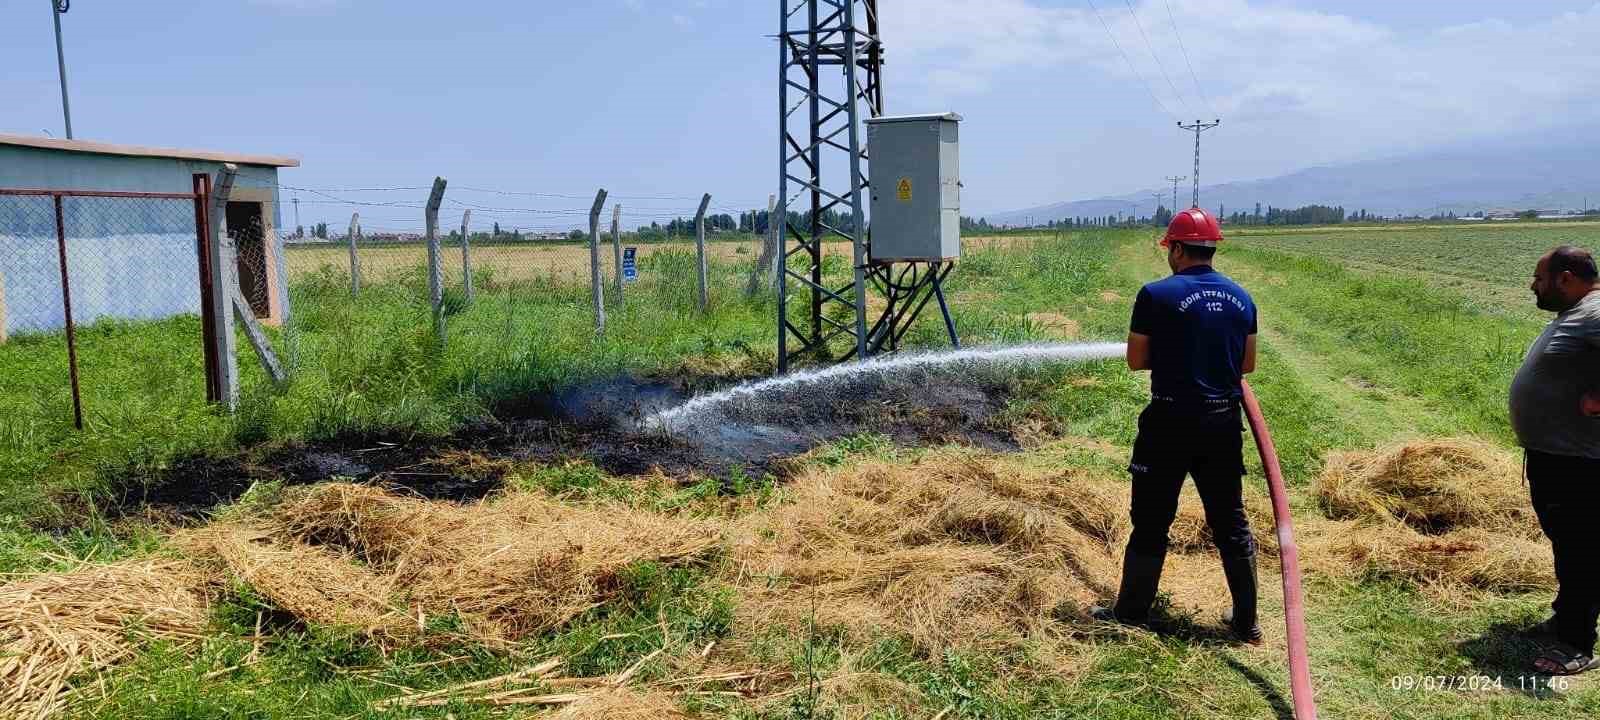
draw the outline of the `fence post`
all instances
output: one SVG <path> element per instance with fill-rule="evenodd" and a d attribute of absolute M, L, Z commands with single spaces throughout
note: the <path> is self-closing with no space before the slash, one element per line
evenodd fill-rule
<path fill-rule="evenodd" d="M 708 297 L 707 262 L 705 250 L 705 214 L 711 198 L 710 194 L 704 194 L 696 214 L 695 221 L 698 284 L 699 288 L 699 308 L 703 313 L 708 307 Z"/>
<path fill-rule="evenodd" d="M 426 239 L 429 269 L 429 297 L 432 310 L 434 330 L 441 348 L 446 344 L 446 333 L 442 292 L 443 287 L 440 248 L 438 236 L 438 212 L 446 186 L 446 180 L 436 176 L 425 209 Z"/>
<path fill-rule="evenodd" d="M 72 313 L 67 243 L 63 205 L 63 197 L 59 194 L 52 194 L 53 202 L 62 297 L 62 304 L 68 356 L 69 378 L 73 403 L 74 427 L 81 431 L 84 427 L 78 363 L 77 359 L 74 321 Z"/>
<path fill-rule="evenodd" d="M 462 220 L 461 231 L 464 289 L 466 302 L 470 304 L 474 297 L 473 283 L 470 256 L 470 245 L 468 237 L 471 209 L 464 211 Z"/>
<path fill-rule="evenodd" d="M 769 195 L 769 225 L 767 233 L 762 237 L 762 244 L 755 267 L 747 283 L 746 292 L 746 297 L 754 297 L 764 284 L 769 288 L 776 279 L 776 275 L 772 272 L 774 268 L 773 257 L 777 237 L 773 223 L 776 204 L 776 195 Z"/>
<path fill-rule="evenodd" d="M 238 369 L 233 306 L 233 299 L 237 284 L 236 250 L 233 238 L 228 233 L 226 221 L 226 207 L 236 176 L 237 166 L 224 163 L 211 190 L 207 224 L 211 237 L 209 252 L 212 291 L 210 320 L 214 324 L 209 333 L 215 348 L 217 361 L 219 401 L 231 412 L 238 408 Z"/>
<path fill-rule="evenodd" d="M 599 219 L 607 194 L 606 190 L 599 189 L 589 215 L 589 234 L 592 296 L 595 314 L 596 332 L 603 334 L 605 327 L 604 293 L 601 276 L 599 242 Z"/>
<path fill-rule="evenodd" d="M 351 277 L 351 292 L 353 296 L 359 294 L 360 284 L 360 269 L 357 248 L 357 238 L 360 230 L 359 221 L 359 213 L 353 213 L 351 218 L 347 237 L 349 254 Z"/>
<path fill-rule="evenodd" d="M 623 303 L 623 286 L 624 282 L 622 264 L 622 247 L 620 243 L 620 218 L 622 210 L 620 203 L 614 206 L 611 230 L 614 259 L 614 264 L 616 304 L 621 307 Z"/>

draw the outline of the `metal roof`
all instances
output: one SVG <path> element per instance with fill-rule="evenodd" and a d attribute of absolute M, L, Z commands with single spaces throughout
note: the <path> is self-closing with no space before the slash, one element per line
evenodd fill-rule
<path fill-rule="evenodd" d="M 108 155 L 196 160 L 259 166 L 284 167 L 299 167 L 299 159 L 281 156 L 255 155 L 115 144 L 91 141 L 0 134 L 0 146 L 10 145 L 71 152 L 78 152 Z"/>
<path fill-rule="evenodd" d="M 959 122 L 963 120 L 962 116 L 953 112 L 907 115 L 878 117 L 869 119 L 865 122 L 870 124 L 875 123 L 908 122 L 912 121 L 945 120 Z"/>

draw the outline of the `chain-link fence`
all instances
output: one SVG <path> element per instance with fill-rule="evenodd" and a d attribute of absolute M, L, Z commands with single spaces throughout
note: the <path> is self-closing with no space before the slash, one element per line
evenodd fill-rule
<path fill-rule="evenodd" d="M 317 191 L 318 203 L 347 203 L 352 215 L 336 227 L 321 221 L 281 237 L 290 308 L 283 336 L 292 370 L 325 375 L 332 384 L 350 385 L 362 374 L 442 355 L 454 376 L 470 385 L 499 372 L 498 383 L 518 373 L 530 353 L 550 348 L 553 340 L 592 339 L 600 328 L 599 315 L 636 329 L 660 312 L 688 314 L 700 312 L 699 264 L 693 211 L 605 207 L 598 217 L 598 243 L 592 247 L 587 217 L 593 208 L 522 210 L 447 199 L 437 221 L 437 256 L 444 331 L 433 332 L 429 250 L 421 188 L 406 188 L 416 196 L 402 200 L 386 196 L 346 200 L 336 191 Z M 705 220 L 706 296 L 711 303 L 730 303 L 772 294 L 771 270 L 751 284 L 766 238 L 754 232 L 754 213 L 742 224 L 729 213 Z M 558 213 L 581 225 L 518 227 L 515 212 Z M 599 285 L 603 313 L 595 312 L 595 282 Z M 417 219 L 409 223 L 394 216 L 413 213 Z"/>
<path fill-rule="evenodd" d="M 0 190 L 0 415 L 8 433 L 48 432 L 65 424 L 123 428 L 128 418 L 177 418 L 206 408 L 206 379 L 201 311 L 200 238 L 197 232 L 197 195 Z"/>
<path fill-rule="evenodd" d="M 409 226 L 390 216 L 368 225 L 356 215 L 336 229 L 323 222 L 284 229 L 276 187 L 240 185 L 231 201 L 212 203 L 199 184 L 195 194 L 0 190 L 0 411 L 15 434 L 40 424 L 72 426 L 79 405 L 89 425 L 148 428 L 151 420 L 209 411 L 204 287 L 206 228 L 220 221 L 227 229 L 240 312 L 254 317 L 265 330 L 261 335 L 287 367 L 290 379 L 355 389 L 346 396 L 377 404 L 450 386 L 488 398 L 476 386 L 484 382 L 521 385 L 552 352 L 584 351 L 596 337 L 638 337 L 664 322 L 771 295 L 771 272 L 756 274 L 767 238 L 756 232 L 756 217 L 708 214 L 704 226 L 705 287 L 702 294 L 693 208 L 604 209 L 595 248 L 587 224 L 523 228 L 506 221 L 510 210 L 463 202 L 440 213 L 436 255 L 430 252 L 419 200 L 347 203 L 357 210 L 376 205 L 413 209 L 418 220 Z M 246 410 L 269 385 L 240 328 L 237 372 Z M 430 279 L 437 264 L 445 332 L 436 332 Z M 604 313 L 615 328 L 600 336 L 594 299 L 597 278 Z M 81 392 L 74 404 L 74 367 Z"/>

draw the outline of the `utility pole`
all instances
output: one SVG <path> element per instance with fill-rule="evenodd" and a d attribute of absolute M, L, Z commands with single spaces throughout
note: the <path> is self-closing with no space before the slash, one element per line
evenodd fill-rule
<path fill-rule="evenodd" d="M 302 229 L 299 212 L 299 200 L 296 196 L 292 201 L 294 209 L 296 233 L 296 237 L 300 237 L 302 234 Z"/>
<path fill-rule="evenodd" d="M 1177 202 L 1177 188 L 1179 183 L 1187 179 L 1187 176 L 1169 176 L 1165 178 L 1172 183 L 1172 202 L 1173 206 L 1172 211 L 1176 214 Z"/>
<path fill-rule="evenodd" d="M 64 51 L 61 30 L 61 16 L 69 11 L 70 0 L 52 0 L 52 4 L 56 44 L 58 53 L 58 68 L 59 72 L 66 138 L 70 140 L 74 137 L 71 123 L 67 80 L 64 57 Z"/>
<path fill-rule="evenodd" d="M 1218 127 L 1220 123 L 1220 118 L 1210 122 L 1203 122 L 1197 119 L 1193 125 L 1186 125 L 1180 121 L 1176 124 L 1182 129 L 1194 132 L 1195 136 L 1194 169 L 1193 174 L 1193 207 L 1199 207 L 1200 161 L 1200 135 L 1205 131 Z"/>

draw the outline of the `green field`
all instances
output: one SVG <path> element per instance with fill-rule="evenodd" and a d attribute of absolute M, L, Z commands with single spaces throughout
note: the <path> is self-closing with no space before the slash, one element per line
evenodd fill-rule
<path fill-rule="evenodd" d="M 700 718 L 1288 718 L 1281 606 L 1273 557 L 1262 557 L 1265 647 L 1231 647 L 1209 630 L 1227 601 L 1214 560 L 1201 548 L 1180 558 L 1166 586 L 1174 625 L 1164 634 L 1106 629 L 1085 620 L 1081 605 L 1115 582 L 1114 549 L 1052 545 L 1063 491 L 1103 497 L 1102 514 L 1064 520 L 1078 531 L 1114 526 L 1125 513 L 1125 461 L 1148 382 L 1113 361 L 1047 368 L 1019 375 L 1001 422 L 1027 442 L 1011 453 L 952 446 L 903 447 L 871 434 L 834 441 L 798 460 L 779 477 L 611 476 L 582 461 L 501 460 L 509 498 L 545 498 L 584 520 L 640 513 L 670 527 L 708 528 L 710 545 L 688 557 L 628 563 L 593 604 L 554 625 L 495 644 L 472 632 L 467 611 L 430 614 L 396 637 L 348 624 L 305 621 L 304 609 L 240 576 L 210 588 L 201 638 L 148 636 L 139 618 L 124 618 L 131 653 L 100 674 L 78 675 L 59 716 L 99 718 L 533 718 L 561 712 L 561 703 L 494 705 L 462 686 L 562 657 L 565 677 L 530 683 L 511 699 L 596 689 L 571 678 L 626 677 L 624 704 L 654 702 Z M 86 341 L 103 364 L 89 404 L 102 409 L 83 434 L 63 425 L 59 389 L 45 401 L 0 399 L 0 567 L 18 580 L 110 562 L 195 555 L 168 518 L 112 517 L 103 507 L 184 459 L 253 456 L 294 442 L 356 436 L 367 446 L 445 437 L 476 421 L 516 419 L 526 399 L 614 373 L 729 378 L 767 374 L 773 367 L 771 299 L 743 300 L 739 291 L 752 258 L 736 254 L 715 263 L 711 312 L 695 312 L 690 254 L 664 251 L 646 259 L 646 276 L 597 339 L 583 289 L 485 278 L 478 302 L 453 312 L 448 346 L 434 346 L 414 286 L 375 287 L 368 302 L 350 303 L 347 278 L 332 271 L 300 275 L 290 290 L 299 320 L 277 342 L 293 348 L 294 382 L 275 393 L 248 367 L 245 410 L 229 418 L 195 405 L 152 402 L 138 379 L 151 362 L 177 373 L 193 321 L 97 330 Z M 1600 225 L 1523 225 L 1232 231 L 1217 265 L 1251 290 L 1261 310 L 1262 364 L 1253 379 L 1279 446 L 1304 546 L 1322 547 L 1343 525 L 1328 517 L 1314 489 L 1330 454 L 1440 438 L 1473 438 L 1511 457 L 1505 388 L 1542 320 L 1525 288 L 1534 258 L 1554 244 L 1600 245 Z M 1587 677 L 1561 692 L 1522 690 L 1533 648 L 1510 633 L 1542 617 L 1550 592 L 1510 586 L 1434 586 L 1379 566 L 1344 573 L 1321 551 L 1306 552 L 1312 666 L 1324 718 L 1532 718 L 1600 716 L 1600 689 Z M 1151 229 L 1007 238 L 966 254 L 949 287 L 966 345 L 1064 339 L 1122 340 L 1137 287 L 1166 273 Z M 878 592 L 844 592 L 878 558 L 917 556 L 962 569 L 958 582 L 896 580 Z M 57 347 L 45 339 L 0 345 L 0 377 L 59 386 Z M 207 515 L 217 528 L 277 518 L 303 495 L 266 480 L 244 497 Z M 1499 676 L 1498 689 L 1405 688 L 1405 677 Z M 448 688 L 434 704 L 389 708 L 384 701 Z M 913 345 L 937 347 L 942 327 L 926 321 L 912 334 Z M 0 643 L 8 642 L 6 622 L 19 597 L 0 588 Z M 925 533 L 860 529 L 888 516 Z M 967 492 L 987 512 L 947 519 Z M 987 595 L 986 585 L 1020 577 L 1013 594 Z M 850 501 L 856 514 L 823 515 L 830 503 Z M 391 598 L 407 623 L 418 610 Z M 860 481 L 889 490 L 844 492 Z M 1246 480 L 1260 501 L 1259 467 Z M 959 605 L 961 592 L 992 601 Z M 991 557 L 972 567 L 951 558 Z"/>

